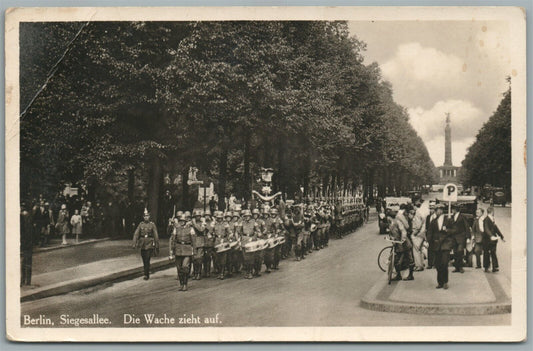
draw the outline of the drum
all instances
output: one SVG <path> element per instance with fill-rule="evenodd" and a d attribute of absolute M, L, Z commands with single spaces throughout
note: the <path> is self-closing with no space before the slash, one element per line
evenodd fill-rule
<path fill-rule="evenodd" d="M 231 248 L 230 242 L 226 241 L 220 241 L 222 242 L 217 242 L 217 245 L 216 243 L 215 248 L 217 253 L 221 253 L 227 251 L 229 251 Z"/>
<path fill-rule="evenodd" d="M 279 241 L 277 237 L 274 237 L 266 239 L 268 249 L 269 248 L 273 248 L 279 244 Z"/>
<path fill-rule="evenodd" d="M 247 243 L 242 246 L 244 251 L 244 252 L 248 253 L 255 252 L 259 251 L 263 249 L 264 243 L 263 243 L 258 240 L 259 241 L 251 241 Z"/>

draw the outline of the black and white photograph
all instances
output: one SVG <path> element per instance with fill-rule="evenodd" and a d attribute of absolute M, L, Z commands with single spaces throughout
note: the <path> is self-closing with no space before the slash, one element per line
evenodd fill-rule
<path fill-rule="evenodd" d="M 519 7 L 394 7 L 145 8 L 19 8 L 6 11 L 6 274 L 7 338 L 18 341 L 520 341 L 526 338 L 526 94 L 525 15 Z"/>

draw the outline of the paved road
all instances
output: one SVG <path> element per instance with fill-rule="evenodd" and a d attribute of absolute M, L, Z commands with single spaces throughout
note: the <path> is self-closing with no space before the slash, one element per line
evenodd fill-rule
<path fill-rule="evenodd" d="M 175 269 L 170 269 L 153 274 L 148 282 L 140 278 L 22 304 L 22 314 L 37 318 L 40 314 L 52 319 L 57 327 L 62 313 L 71 317 L 90 317 L 95 313 L 110 320 L 113 326 L 124 326 L 124 315 L 133 314 L 140 319 L 140 324 L 131 324 L 127 326 L 160 326 L 154 324 L 150 325 L 145 322 L 144 313 L 176 318 L 175 325 L 213 326 L 205 323 L 204 317 L 212 317 L 211 322 L 220 326 L 308 326 L 465 325 L 494 325 L 510 323 L 510 315 L 474 316 L 450 316 L 416 315 L 370 311 L 360 307 L 358 303 L 378 279 L 384 279 L 383 274 L 378 268 L 376 258 L 380 249 L 386 245 L 383 236 L 378 235 L 377 222 L 370 222 L 356 232 L 340 240 L 332 240 L 329 248 L 314 253 L 303 261 L 283 260 L 279 271 L 251 280 L 233 278 L 222 281 L 212 278 L 199 281 L 191 281 L 189 292 L 178 292 Z M 510 209 L 498 209 L 496 214 L 498 223 L 510 243 Z M 502 274 L 509 275 L 510 263 L 510 244 L 502 244 L 500 248 Z M 189 324 L 179 324 L 179 317 L 189 317 Z M 200 324 L 194 323 L 198 316 L 202 318 Z"/>

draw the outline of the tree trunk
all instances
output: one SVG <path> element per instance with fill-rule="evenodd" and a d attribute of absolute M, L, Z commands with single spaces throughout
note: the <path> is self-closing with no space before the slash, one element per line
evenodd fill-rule
<path fill-rule="evenodd" d="M 128 170 L 128 174 L 127 193 L 128 199 L 130 203 L 134 203 L 134 198 L 135 178 L 135 169 L 130 169 Z"/>
<path fill-rule="evenodd" d="M 224 147 L 220 155 L 219 162 L 219 184 L 218 197 L 219 195 L 218 206 L 219 210 L 224 211 L 225 209 L 226 184 L 227 172 L 227 168 L 228 152 L 227 147 Z"/>
<path fill-rule="evenodd" d="M 251 143 L 249 134 L 246 134 L 245 138 L 244 147 L 244 158 L 243 162 L 244 162 L 243 189 L 244 193 L 243 196 L 246 201 L 250 200 L 251 194 L 251 186 L 250 163 L 250 143 Z"/>
<path fill-rule="evenodd" d="M 182 191 L 181 208 L 186 211 L 191 210 L 189 198 L 189 194 L 188 175 L 188 168 L 186 167 L 185 166 L 182 172 Z"/>
<path fill-rule="evenodd" d="M 160 157 L 155 157 L 150 160 L 150 174 L 148 188 L 148 208 L 150 212 L 151 216 L 151 220 L 155 222 L 159 222 L 159 205 L 160 193 L 162 178 L 162 163 Z"/>

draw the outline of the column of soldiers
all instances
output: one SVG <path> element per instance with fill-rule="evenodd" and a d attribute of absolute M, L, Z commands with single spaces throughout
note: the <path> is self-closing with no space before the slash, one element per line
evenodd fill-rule
<path fill-rule="evenodd" d="M 186 291 L 189 278 L 195 280 L 210 277 L 212 267 L 217 278 L 222 280 L 243 273 L 245 280 L 261 276 L 263 264 L 267 274 L 279 269 L 280 260 L 293 256 L 299 262 L 312 252 L 327 248 L 331 234 L 342 236 L 364 222 L 363 212 L 365 207 L 348 204 L 343 205 L 339 202 L 333 205 L 325 201 L 319 203 L 296 204 L 278 209 L 265 205 L 252 210 L 248 209 L 224 212 L 216 210 L 212 216 L 210 211 L 196 210 L 192 213 L 178 211 L 175 217 L 171 219 L 168 227 L 169 241 L 169 259 L 176 262 L 177 275 L 180 285 L 179 291 Z M 335 205 L 339 208 L 338 214 L 339 218 L 335 216 Z"/>

